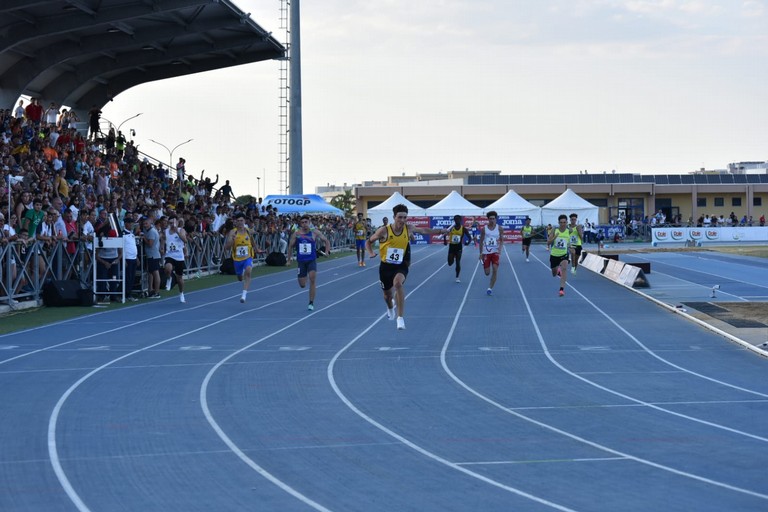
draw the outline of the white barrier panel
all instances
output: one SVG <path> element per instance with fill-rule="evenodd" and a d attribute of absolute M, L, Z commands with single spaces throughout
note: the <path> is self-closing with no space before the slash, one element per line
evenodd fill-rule
<path fill-rule="evenodd" d="M 587 253 L 583 261 L 581 262 L 581 266 L 590 270 L 597 273 L 602 273 L 604 269 L 605 265 L 605 258 L 599 256 L 592 253 Z"/>
<path fill-rule="evenodd" d="M 768 242 L 768 227 L 751 226 L 753 227 L 694 227 L 652 228 L 652 240 L 654 244 L 694 242 L 696 243 L 717 242 L 721 243 L 736 242 Z"/>
<path fill-rule="evenodd" d="M 581 266 L 604 276 L 613 281 L 628 287 L 649 287 L 650 285 L 644 273 L 641 268 L 633 265 L 626 264 L 620 261 L 612 259 L 608 259 L 588 252 L 586 256 L 582 262 Z"/>

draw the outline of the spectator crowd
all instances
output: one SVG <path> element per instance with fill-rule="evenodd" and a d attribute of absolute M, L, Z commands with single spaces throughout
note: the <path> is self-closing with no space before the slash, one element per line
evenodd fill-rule
<path fill-rule="evenodd" d="M 98 129 L 98 108 L 89 113 L 89 133 L 84 133 L 74 124 L 79 121 L 73 112 L 58 108 L 52 103 L 45 109 L 33 98 L 29 105 L 24 106 L 23 99 L 15 109 L 0 110 L 0 226 L 0 251 L 11 243 L 21 247 L 13 251 L 0 252 L 15 265 L 24 259 L 26 249 L 33 246 L 41 254 L 36 264 L 43 265 L 51 263 L 43 254 L 60 242 L 71 255 L 83 253 L 83 258 L 89 258 L 87 250 L 77 251 L 79 245 L 91 251 L 94 237 L 114 235 L 115 228 L 124 233 L 126 217 L 131 232 L 140 236 L 144 225 L 156 225 L 158 231 L 164 228 L 163 219 L 172 215 L 177 217 L 193 244 L 209 238 L 222 237 L 232 226 L 232 219 L 237 212 L 245 214 L 248 226 L 265 241 L 264 252 L 285 251 L 291 232 L 298 228 L 298 216 L 282 215 L 275 209 L 263 207 L 255 197 L 244 204 L 238 204 L 228 180 L 217 188 L 219 176 L 212 180 L 202 171 L 197 179 L 187 170 L 185 158 L 180 158 L 175 169 L 169 169 L 139 153 L 133 142 L 111 126 L 105 134 Z M 313 226 L 327 234 L 336 233 L 335 239 L 347 237 L 352 221 L 340 216 L 313 216 Z M 117 219 L 119 226 L 110 225 L 109 218 Z M 6 273 L 0 270 L 0 277 L 8 281 Z M 7 295 L 8 290 L 0 289 L 0 296 Z M 0 262 L 7 269 L 7 261 Z"/>

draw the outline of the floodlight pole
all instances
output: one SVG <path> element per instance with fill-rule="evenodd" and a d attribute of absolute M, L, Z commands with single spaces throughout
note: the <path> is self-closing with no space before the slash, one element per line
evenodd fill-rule
<path fill-rule="evenodd" d="M 294 194 L 303 194 L 303 165 L 302 142 L 301 89 L 301 56 L 300 33 L 300 0 L 290 0 L 290 29 L 289 66 L 290 71 L 289 78 L 289 188 Z"/>

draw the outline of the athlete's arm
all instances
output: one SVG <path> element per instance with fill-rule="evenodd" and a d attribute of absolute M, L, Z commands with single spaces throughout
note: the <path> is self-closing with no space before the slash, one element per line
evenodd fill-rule
<path fill-rule="evenodd" d="M 317 238 L 324 243 L 325 249 L 324 255 L 329 257 L 331 250 L 331 244 L 328 238 L 323 235 L 320 231 L 316 230 L 315 229 L 315 234 L 316 238 Z"/>
<path fill-rule="evenodd" d="M 287 251 L 286 265 L 290 263 L 292 260 L 293 253 L 293 249 L 295 245 L 296 235 L 297 231 L 293 231 L 290 237 L 288 246 Z"/>
<path fill-rule="evenodd" d="M 369 257 L 374 258 L 376 255 L 373 250 L 372 244 L 378 241 L 382 241 L 386 240 L 386 226 L 381 226 L 367 239 L 365 244 L 367 253 L 368 253 Z"/>
<path fill-rule="evenodd" d="M 504 240 L 504 228 L 499 223 L 498 227 L 499 231 L 498 246 L 497 251 L 500 255 L 501 254 L 503 246 Z"/>

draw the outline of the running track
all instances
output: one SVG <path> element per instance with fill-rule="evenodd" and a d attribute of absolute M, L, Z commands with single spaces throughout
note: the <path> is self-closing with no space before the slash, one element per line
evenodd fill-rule
<path fill-rule="evenodd" d="M 187 305 L 170 298 L 0 337 L 0 509 L 4 511 L 510 511 L 768 511 L 766 468 L 768 457 L 768 361 L 586 270 L 570 277 L 565 298 L 557 298 L 557 283 L 549 274 L 547 253 L 535 245 L 530 264 L 522 260 L 518 246 L 507 246 L 494 295 L 485 296 L 487 282 L 472 247 L 464 250 L 462 284 L 455 283 L 442 246 L 416 247 L 407 284 L 406 331 L 399 331 L 386 319 L 374 261 L 359 269 L 351 257 L 321 262 L 315 312 L 306 312 L 306 291 L 297 287 L 293 270 L 255 279 L 246 305 L 240 304 L 237 283 L 187 294 Z M 722 275 L 723 263 L 703 261 L 699 272 Z M 768 269 L 756 265 L 754 282 L 768 283 Z M 765 290 L 748 289 L 746 295 L 765 295 Z"/>

